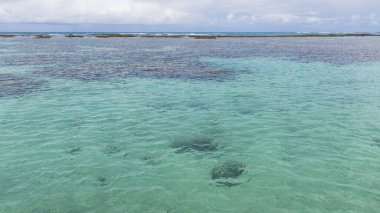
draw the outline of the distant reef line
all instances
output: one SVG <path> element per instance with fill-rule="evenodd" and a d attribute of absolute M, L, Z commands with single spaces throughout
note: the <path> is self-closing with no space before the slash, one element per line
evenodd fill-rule
<path fill-rule="evenodd" d="M 362 33 L 356 33 L 334 34 L 305 34 L 283 35 L 219 35 L 195 34 L 197 35 L 191 34 L 152 34 L 130 33 L 124 33 L 126 34 L 118 33 L 105 33 L 99 34 L 93 33 L 95 34 L 58 34 L 58 36 L 63 36 L 67 38 L 82 38 L 86 37 L 105 38 L 131 38 L 135 37 L 150 38 L 182 38 L 205 39 L 232 38 L 320 38 L 327 37 L 325 38 L 332 37 L 379 37 L 380 34 Z M 0 38 L 26 37 L 32 37 L 38 39 L 48 39 L 54 37 L 55 34 L 49 34 L 0 34 Z"/>

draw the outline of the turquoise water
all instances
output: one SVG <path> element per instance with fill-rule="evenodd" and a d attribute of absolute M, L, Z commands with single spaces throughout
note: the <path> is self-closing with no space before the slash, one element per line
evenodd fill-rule
<path fill-rule="evenodd" d="M 369 38 L 332 40 L 326 39 L 264 39 L 197 41 L 185 39 L 72 39 L 60 38 L 42 41 L 26 38 L 0 39 L 0 76 L 2 89 L 0 103 L 0 212 L 377 212 L 380 206 L 380 61 L 377 54 L 379 39 Z M 226 160 L 235 160 L 245 164 L 245 172 L 235 180 L 239 185 L 229 187 L 212 180 L 210 173 L 213 167 Z M 178 152 L 169 146 L 175 139 L 211 137 L 218 146 L 216 151 L 204 152 L 200 151 Z M 348 51 L 360 45 L 365 50 L 354 53 Z M 330 50 L 321 55 L 324 46 Z M 247 44 L 257 45 L 258 50 Z"/>

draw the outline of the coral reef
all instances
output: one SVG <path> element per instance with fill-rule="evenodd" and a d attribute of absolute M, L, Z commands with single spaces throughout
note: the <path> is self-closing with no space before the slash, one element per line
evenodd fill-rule
<path fill-rule="evenodd" d="M 10 74 L 0 74 L 0 97 L 11 97 L 23 95 L 34 91 L 41 90 L 46 87 L 46 82 L 37 80 L 27 77 Z"/>
<path fill-rule="evenodd" d="M 241 175 L 245 170 L 245 166 L 243 163 L 236 161 L 226 161 L 216 166 L 212 169 L 211 174 L 212 179 L 235 178 Z"/>

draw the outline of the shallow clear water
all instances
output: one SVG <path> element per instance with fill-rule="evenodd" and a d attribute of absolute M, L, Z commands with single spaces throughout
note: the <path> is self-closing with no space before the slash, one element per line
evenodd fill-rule
<path fill-rule="evenodd" d="M 117 39 L 76 38 L 72 39 L 58 37 L 48 40 L 37 40 L 30 38 L 0 39 L 0 202 L 0 212 L 377 212 L 380 206 L 380 55 L 380 38 L 300 38 L 226 39 L 209 40 L 129 38 Z M 225 160 L 235 160 L 245 164 L 245 172 L 235 180 L 239 185 L 229 187 L 217 183 L 210 175 L 212 168 Z M 219 145 L 217 151 L 199 151 L 179 152 L 169 146 L 174 140 L 207 136 Z"/>

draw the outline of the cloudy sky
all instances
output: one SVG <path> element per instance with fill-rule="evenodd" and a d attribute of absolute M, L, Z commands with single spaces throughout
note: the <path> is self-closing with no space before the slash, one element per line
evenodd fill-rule
<path fill-rule="evenodd" d="M 128 32 L 135 31 L 263 31 L 280 31 L 325 32 L 338 31 L 342 32 L 365 31 L 380 32 L 380 0 L 228 0 L 104 0 L 0 0 L 0 31 L 124 31 Z"/>

